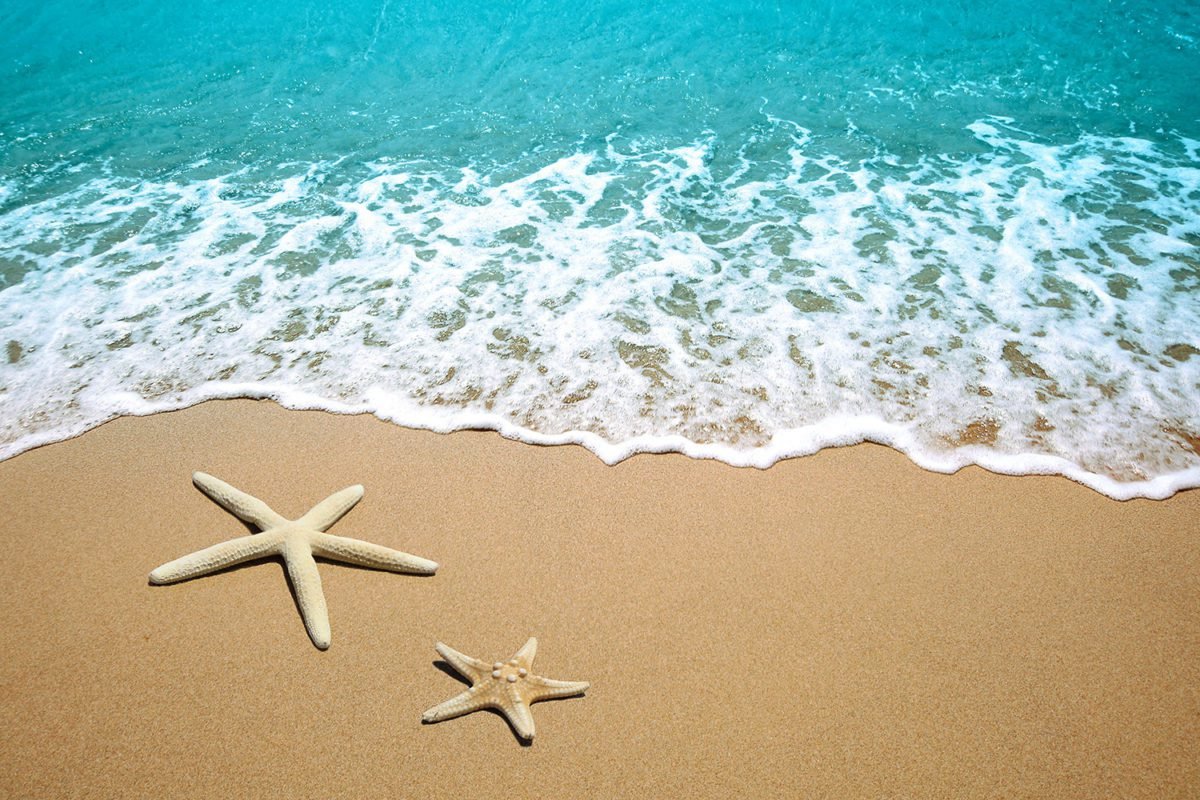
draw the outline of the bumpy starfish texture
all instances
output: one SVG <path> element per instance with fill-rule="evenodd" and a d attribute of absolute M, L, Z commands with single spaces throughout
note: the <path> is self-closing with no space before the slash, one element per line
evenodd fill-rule
<path fill-rule="evenodd" d="M 377 569 L 416 574 L 433 574 L 439 566 L 436 562 L 356 539 L 331 535 L 324 532 L 361 500 L 364 491 L 361 485 L 348 487 L 326 498 L 297 520 L 288 520 L 274 511 L 265 503 L 205 473 L 195 472 L 193 482 L 217 503 L 239 518 L 258 527 L 261 532 L 220 543 L 162 565 L 150 573 L 151 584 L 166 584 L 204 575 L 251 560 L 274 555 L 282 556 L 307 631 L 314 644 L 321 649 L 329 648 L 331 635 L 326 604 L 314 556 Z"/>
<path fill-rule="evenodd" d="M 472 685 L 468 690 L 424 712 L 423 721 L 429 723 L 456 717 L 485 708 L 491 708 L 501 711 L 521 739 L 532 740 L 535 734 L 535 724 L 528 706 L 537 701 L 583 694 L 589 687 L 589 683 L 554 680 L 532 674 L 532 662 L 536 653 L 537 643 L 536 638 L 530 638 L 513 657 L 506 662 L 487 663 L 463 654 L 440 642 L 436 643 L 436 650 L 455 670 L 471 681 Z"/>

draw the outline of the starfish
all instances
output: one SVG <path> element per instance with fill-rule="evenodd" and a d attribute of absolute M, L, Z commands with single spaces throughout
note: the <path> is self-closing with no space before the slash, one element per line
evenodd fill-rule
<path fill-rule="evenodd" d="M 522 740 L 531 741 L 535 734 L 535 724 L 529 708 L 530 704 L 538 701 L 581 694 L 589 688 L 589 683 L 554 680 L 532 674 L 531 670 L 537 647 L 537 639 L 531 637 L 508 662 L 487 663 L 463 654 L 440 642 L 436 643 L 436 650 L 454 669 L 471 681 L 472 685 L 468 690 L 424 712 L 422 721 L 429 723 L 460 716 L 484 708 L 499 709 Z"/>
<path fill-rule="evenodd" d="M 356 539 L 330 535 L 324 532 L 353 507 L 362 497 L 364 490 L 360 484 L 345 488 L 322 501 L 297 520 L 287 520 L 262 501 L 202 472 L 194 472 L 194 484 L 220 505 L 239 518 L 258 527 L 261 532 L 223 542 L 182 557 L 158 567 L 148 575 L 152 584 L 165 584 L 209 574 L 233 565 L 272 555 L 282 556 L 307 632 L 315 645 L 322 650 L 329 648 L 331 637 L 326 604 L 314 556 L 377 569 L 418 574 L 433 574 L 439 566 L 436 562 Z"/>

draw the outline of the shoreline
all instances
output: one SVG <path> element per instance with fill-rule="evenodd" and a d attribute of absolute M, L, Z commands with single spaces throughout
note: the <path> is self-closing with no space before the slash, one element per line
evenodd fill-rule
<path fill-rule="evenodd" d="M 230 781 L 246 793 L 306 797 L 501 793 L 522 796 L 1073 796 L 1184 797 L 1200 790 L 1200 616 L 1200 491 L 1184 491 L 1167 500 L 1115 501 L 1061 477 L 1002 476 L 969 466 L 950 476 L 926 471 L 886 446 L 839 447 L 753 471 L 676 454 L 637 455 L 610 467 L 580 447 L 534 447 L 487 432 L 429 433 L 373 418 L 284 409 L 272 402 L 220 399 L 178 411 L 113 420 L 74 439 L 33 449 L 0 463 L 9 541 L 21 541 L 0 567 L 11 600 L 0 611 L 4 728 L 0 743 L 0 793 L 15 796 L 223 796 Z M 255 562 L 182 584 L 150 587 L 148 571 L 185 553 L 246 533 L 246 527 L 191 486 L 195 469 L 215 475 L 293 518 L 341 487 L 361 482 L 366 497 L 330 530 L 437 560 L 437 576 L 418 578 L 319 562 L 332 628 L 332 647 L 321 653 L 308 640 L 279 562 Z M 532 634 L 539 639 L 539 674 L 592 683 L 585 697 L 536 704 L 536 742 L 522 748 L 502 718 L 488 712 L 423 726 L 420 712 L 465 688 L 434 665 L 436 640 L 485 659 L 507 657 Z"/>
<path fill-rule="evenodd" d="M 781 430 L 772 436 L 770 443 L 743 450 L 723 443 L 697 443 L 677 434 L 643 435 L 613 443 L 590 431 L 572 430 L 552 435 L 525 428 L 497 414 L 461 411 L 438 417 L 419 407 L 386 404 L 382 407 L 339 403 L 302 390 L 269 384 L 232 384 L 218 391 L 190 390 L 172 402 L 162 404 L 139 399 L 106 419 L 78 432 L 41 432 L 26 446 L 19 439 L 0 447 L 0 463 L 36 449 L 69 441 L 118 420 L 186 411 L 199 405 L 232 401 L 268 402 L 287 410 L 355 417 L 367 416 L 407 430 L 445 435 L 463 432 L 490 433 L 523 444 L 538 447 L 579 446 L 610 467 L 637 456 L 677 454 L 691 459 L 714 461 L 730 467 L 766 470 L 783 461 L 808 458 L 826 450 L 865 445 L 880 445 L 894 450 L 920 469 L 949 476 L 973 466 L 1003 477 L 1063 477 L 1115 501 L 1168 499 L 1181 492 L 1200 489 L 1200 466 L 1193 466 L 1138 481 L 1123 481 L 1106 474 L 1091 472 L 1064 457 L 1046 454 L 1005 454 L 985 445 L 963 445 L 945 452 L 925 451 L 908 428 L 871 416 L 834 416 L 804 427 Z M 1200 440 L 1180 428 L 1169 433 L 1181 437 L 1188 447 L 1200 454 Z"/>

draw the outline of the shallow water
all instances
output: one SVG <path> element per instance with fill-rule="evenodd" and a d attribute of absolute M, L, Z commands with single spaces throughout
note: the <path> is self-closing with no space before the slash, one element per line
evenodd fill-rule
<path fill-rule="evenodd" d="M 68 437 L 116 415 L 178 407 L 212 397 L 269 396 L 295 406 L 369 411 L 407 425 L 435 428 L 490 427 L 529 441 L 580 441 L 610 462 L 642 450 L 673 450 L 750 465 L 864 439 L 885 442 L 938 471 L 976 462 L 996 471 L 1062 473 L 1115 497 L 1164 496 L 1200 482 L 1200 147 L 1200 15 L 1184 3 L 962 3 L 931 9 L 916 3 L 598 3 L 582 11 L 561 3 L 353 4 L 290 4 L 8 4 L 0 20 L 0 456 Z"/>

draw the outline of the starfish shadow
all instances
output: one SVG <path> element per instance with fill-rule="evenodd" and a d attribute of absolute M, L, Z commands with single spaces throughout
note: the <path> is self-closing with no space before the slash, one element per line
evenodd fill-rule
<path fill-rule="evenodd" d="M 432 662 L 433 666 L 440 671 L 469 687 L 471 685 L 469 680 L 465 678 L 452 667 L 448 662 L 439 659 Z"/>

